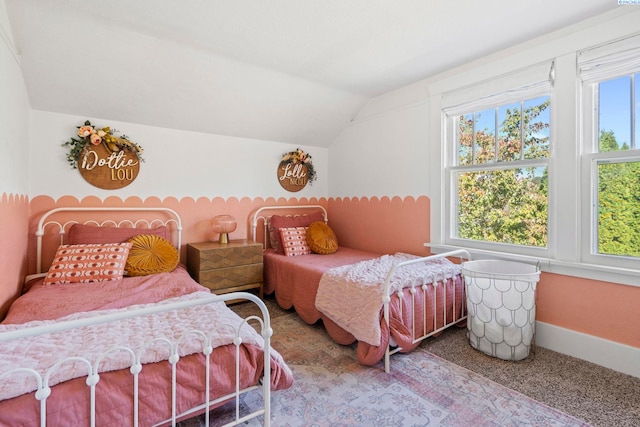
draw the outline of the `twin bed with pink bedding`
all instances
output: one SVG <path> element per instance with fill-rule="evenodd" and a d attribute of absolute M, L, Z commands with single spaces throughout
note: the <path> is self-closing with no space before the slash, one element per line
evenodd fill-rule
<path fill-rule="evenodd" d="M 286 309 L 294 308 L 297 314 L 309 325 L 321 320 L 330 336 L 338 343 L 348 345 L 357 342 L 357 355 L 359 362 L 365 365 L 374 365 L 384 359 L 385 371 L 389 371 L 390 356 L 397 352 L 408 352 L 416 348 L 422 340 L 456 324 L 465 325 L 466 314 L 464 281 L 461 276 L 460 266 L 450 261 L 447 257 L 470 258 L 468 252 L 463 250 L 430 257 L 422 257 L 401 253 L 385 255 L 339 246 L 333 254 L 308 253 L 296 256 L 287 256 L 275 250 L 269 242 L 277 232 L 270 224 L 286 224 L 282 217 L 287 215 L 293 226 L 304 227 L 310 221 L 317 221 L 320 216 L 326 223 L 326 212 L 322 206 L 299 206 L 300 211 L 292 211 L 291 207 L 267 206 L 255 212 L 252 219 L 253 238 L 259 240 L 258 225 L 262 223 L 265 246 L 264 257 L 264 294 L 274 294 L 278 305 Z"/>
<path fill-rule="evenodd" d="M 175 425 L 176 421 L 204 413 L 230 401 L 236 404 L 231 426 L 261 415 L 266 426 L 270 424 L 270 391 L 290 387 L 293 381 L 292 373 L 277 351 L 270 348 L 270 325 L 267 308 L 255 295 L 240 293 L 216 296 L 193 280 L 182 265 L 170 271 L 106 281 L 46 284 L 41 276 L 28 281 L 21 296 L 13 302 L 6 317 L 0 324 L 0 425 L 14 426 L 129 425 Z M 257 304 L 261 311 L 261 334 L 227 307 L 223 300 L 245 298 Z M 239 397 L 246 392 L 262 393 L 265 405 L 249 414 L 239 413 Z"/>

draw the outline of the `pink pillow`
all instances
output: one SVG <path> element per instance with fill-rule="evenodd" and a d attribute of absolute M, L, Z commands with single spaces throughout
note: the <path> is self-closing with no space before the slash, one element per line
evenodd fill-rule
<path fill-rule="evenodd" d="M 292 227 L 288 228 L 281 228 L 280 231 L 285 256 L 294 256 L 310 254 L 311 250 L 306 241 L 306 227 Z"/>
<path fill-rule="evenodd" d="M 319 221 L 324 221 L 324 216 L 322 212 L 317 212 L 312 214 L 307 214 L 295 216 L 288 216 L 274 215 L 270 218 L 269 223 L 270 240 L 271 246 L 277 253 L 284 254 L 284 252 L 280 230 L 281 228 L 302 227 L 308 227 L 312 222 Z"/>
<path fill-rule="evenodd" d="M 127 228 L 105 227 L 81 224 L 74 224 L 68 229 L 66 243 L 71 245 L 82 244 L 93 244 L 116 243 L 124 242 L 138 235 L 145 234 L 151 234 L 156 235 L 165 239 L 169 239 L 169 232 L 166 226 L 162 226 L 150 229 L 138 228 Z"/>
<path fill-rule="evenodd" d="M 117 280 L 123 278 L 126 261 L 132 244 L 128 242 L 124 243 L 91 244 L 83 245 L 62 245 L 58 248 L 52 264 L 43 283 L 45 285 L 71 283 L 84 283 Z"/>

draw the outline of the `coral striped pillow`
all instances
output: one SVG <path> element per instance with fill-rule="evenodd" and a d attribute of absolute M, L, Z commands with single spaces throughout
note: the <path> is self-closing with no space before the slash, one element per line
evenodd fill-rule
<path fill-rule="evenodd" d="M 306 227 L 290 227 L 286 228 L 279 228 L 285 256 L 297 256 L 311 253 L 311 250 L 306 241 Z"/>
<path fill-rule="evenodd" d="M 84 283 L 115 280 L 122 279 L 128 254 L 132 243 L 126 242 L 124 243 L 92 244 L 74 245 L 61 245 L 58 249 L 51 266 L 43 283 L 46 285 L 70 283 Z"/>

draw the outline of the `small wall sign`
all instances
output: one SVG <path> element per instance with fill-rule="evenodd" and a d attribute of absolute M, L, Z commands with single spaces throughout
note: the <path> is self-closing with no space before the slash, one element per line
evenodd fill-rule
<path fill-rule="evenodd" d="M 83 126 L 78 126 L 77 137 L 73 137 L 61 145 L 68 148 L 67 159 L 71 167 L 79 170 L 84 179 L 91 184 L 102 189 L 117 189 L 125 187 L 135 180 L 139 173 L 143 150 L 139 145 L 129 140 L 126 136 L 115 137 L 117 131 L 107 127 L 100 128 L 94 127 L 87 119 Z"/>
<path fill-rule="evenodd" d="M 99 188 L 106 189 L 117 189 L 122 188 L 130 184 L 137 178 L 140 168 L 140 161 L 135 154 L 127 150 L 109 151 L 103 144 L 93 146 L 88 146 L 84 148 L 78 161 L 78 168 L 80 173 L 87 182 Z"/>
<path fill-rule="evenodd" d="M 311 184 L 317 178 L 312 161 L 311 156 L 300 149 L 284 154 L 278 166 L 277 173 L 278 181 L 285 190 L 292 192 L 296 192 L 302 190 L 307 184 Z"/>
<path fill-rule="evenodd" d="M 308 184 L 308 169 L 306 165 L 300 164 L 287 163 L 279 165 L 278 170 L 278 179 L 282 187 L 288 191 L 295 192 L 302 190 Z"/>

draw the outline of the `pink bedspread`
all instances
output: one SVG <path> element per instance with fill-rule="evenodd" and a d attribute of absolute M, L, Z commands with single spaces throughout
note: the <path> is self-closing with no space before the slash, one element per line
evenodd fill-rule
<path fill-rule="evenodd" d="M 295 308 L 298 315 L 308 324 L 312 324 L 318 321 L 322 316 L 315 306 L 315 300 L 320 279 L 323 273 L 332 268 L 355 263 L 365 260 L 377 258 L 381 254 L 340 247 L 336 253 L 329 255 L 312 254 L 288 257 L 277 253 L 271 249 L 264 251 L 264 294 L 270 294 L 274 293 L 279 306 L 285 309 Z"/>
<path fill-rule="evenodd" d="M 378 258 L 379 254 L 342 247 L 333 255 L 322 255 L 314 254 L 292 257 L 287 257 L 268 250 L 264 252 L 265 284 L 265 294 L 274 293 L 278 304 L 285 309 L 294 308 L 297 314 L 308 324 L 313 324 L 322 319 L 326 330 L 335 342 L 346 346 L 357 341 L 354 335 L 340 326 L 315 307 L 315 303 L 321 276 L 329 269 Z M 390 323 L 388 327 L 380 312 L 380 345 L 373 345 L 358 340 L 357 352 L 358 362 L 364 365 L 374 365 L 381 360 L 391 339 L 406 353 L 414 349 L 420 344 L 412 339 L 429 333 L 461 318 L 466 315 L 464 285 L 461 275 L 456 275 L 435 288 L 428 286 L 426 290 L 418 289 L 414 296 L 418 303 L 414 312 L 411 302 L 411 295 L 408 289 L 404 289 L 402 301 L 395 293 L 391 298 L 390 307 Z M 433 310 L 432 305 L 433 298 L 446 304 L 440 304 Z M 416 319 L 415 331 L 412 330 L 413 319 Z M 427 310 L 424 303 L 419 301 L 426 301 Z"/>
<path fill-rule="evenodd" d="M 175 272 L 94 284 L 42 286 L 41 281 L 31 284 L 30 290 L 14 302 L 5 321 L 0 326 L 0 331 L 20 328 L 22 323 L 28 322 L 32 325 L 50 322 L 61 317 L 73 318 L 94 315 L 133 305 L 153 303 L 167 299 L 187 299 L 209 294 L 208 290 L 191 279 L 185 269 L 180 267 Z M 132 376 L 127 369 L 114 365 L 105 369 L 119 369 L 101 375 L 98 385 L 97 413 L 100 425 L 132 425 Z M 140 382 L 142 403 L 140 407 L 141 425 L 148 425 L 170 417 L 170 364 L 166 361 L 143 365 Z M 64 381 L 53 388 L 53 392 L 47 401 L 48 425 L 88 425 L 88 392 L 84 377 Z M 184 351 L 178 363 L 178 411 L 184 410 L 204 401 L 205 384 L 202 373 L 204 361 L 203 354 L 190 354 L 193 349 Z M 212 380 L 210 389 L 213 396 L 224 396 L 235 389 L 235 346 L 225 344 L 230 337 L 222 337 L 216 344 L 211 358 Z M 0 425 L 37 425 L 39 403 L 31 392 L 0 401 Z M 241 347 L 241 387 L 257 384 L 262 374 L 263 367 L 262 338 L 253 331 L 249 331 Z M 293 382 L 292 373 L 277 352 L 271 349 L 271 389 L 289 388 Z M 0 346 L 1 357 L 10 363 L 12 357 L 28 358 L 31 351 L 38 353 L 56 351 L 31 343 L 14 354 L 6 343 Z M 101 341 L 109 336 L 126 335 L 129 328 L 135 329 L 131 338 L 135 342 L 140 325 L 135 323 L 111 331 L 107 330 L 88 337 L 79 336 L 78 340 L 91 339 Z M 237 322 L 240 318 L 220 302 L 216 307 L 221 322 Z M 172 318 L 154 318 L 151 322 L 165 322 L 163 328 L 174 329 Z M 151 351 L 151 357 L 162 359 L 166 357 Z M 168 334 L 180 334 L 181 326 Z M 72 338 L 63 342 L 70 347 Z M 210 310 L 210 306 L 203 306 L 199 309 Z M 16 395 L 15 391 L 9 390 L 9 395 Z M 0 366 L 0 373 L 7 369 Z"/>
<path fill-rule="evenodd" d="M 12 304 L 5 319 L 0 323 L 7 324 L 25 323 L 34 320 L 46 320 L 55 319 L 81 311 L 91 311 L 125 307 L 135 304 L 151 303 L 199 291 L 208 291 L 208 288 L 202 286 L 193 280 L 183 266 L 179 266 L 172 272 L 136 277 L 127 277 L 122 280 L 89 283 L 82 286 L 75 284 L 64 284 L 43 286 L 43 279 L 37 279 L 27 284 L 25 293 Z"/>
<path fill-rule="evenodd" d="M 136 353 L 140 352 L 140 362 L 144 364 L 157 362 L 168 359 L 168 349 L 162 338 L 176 342 L 182 337 L 188 337 L 180 342 L 178 354 L 182 357 L 202 351 L 202 343 L 199 337 L 189 335 L 189 331 L 196 330 L 211 332 L 211 346 L 216 347 L 232 344 L 235 337 L 235 329 L 225 327 L 230 325 L 237 329 L 243 321 L 222 302 L 213 304 L 195 306 L 178 311 L 169 311 L 102 324 L 17 340 L 0 344 L 0 372 L 5 372 L 18 365 L 44 373 L 59 360 L 68 357 L 80 357 L 95 362 L 105 350 L 121 346 L 133 349 Z M 53 320 L 28 322 L 24 324 L 0 325 L 0 333 L 72 320 L 80 319 L 143 308 L 156 304 L 163 305 L 174 302 L 189 301 L 211 296 L 210 292 L 195 292 L 190 294 L 151 304 L 138 304 L 123 308 L 78 313 Z M 35 385 L 16 379 L 0 382 L 0 400 L 36 390 Z M 86 367 L 68 364 L 63 366 L 50 378 L 49 386 L 65 381 L 86 375 Z M 104 359 L 100 366 L 102 373 L 131 367 L 131 354 L 120 352 Z M 263 338 L 251 327 L 247 325 L 239 330 L 243 343 L 263 347 Z M 274 351 L 274 356 L 280 359 L 279 354 Z"/>
<path fill-rule="evenodd" d="M 399 253 L 394 255 L 385 255 L 381 257 L 331 269 L 322 274 L 316 297 L 316 307 L 326 316 L 350 333 L 358 340 L 374 346 L 379 346 L 381 339 L 380 312 L 383 306 L 384 286 L 387 274 L 394 265 L 420 257 L 412 255 Z M 411 286 L 422 286 L 443 278 L 451 278 L 460 273 L 460 267 L 445 258 L 433 261 L 411 264 L 396 270 L 390 281 L 389 294 Z"/>

